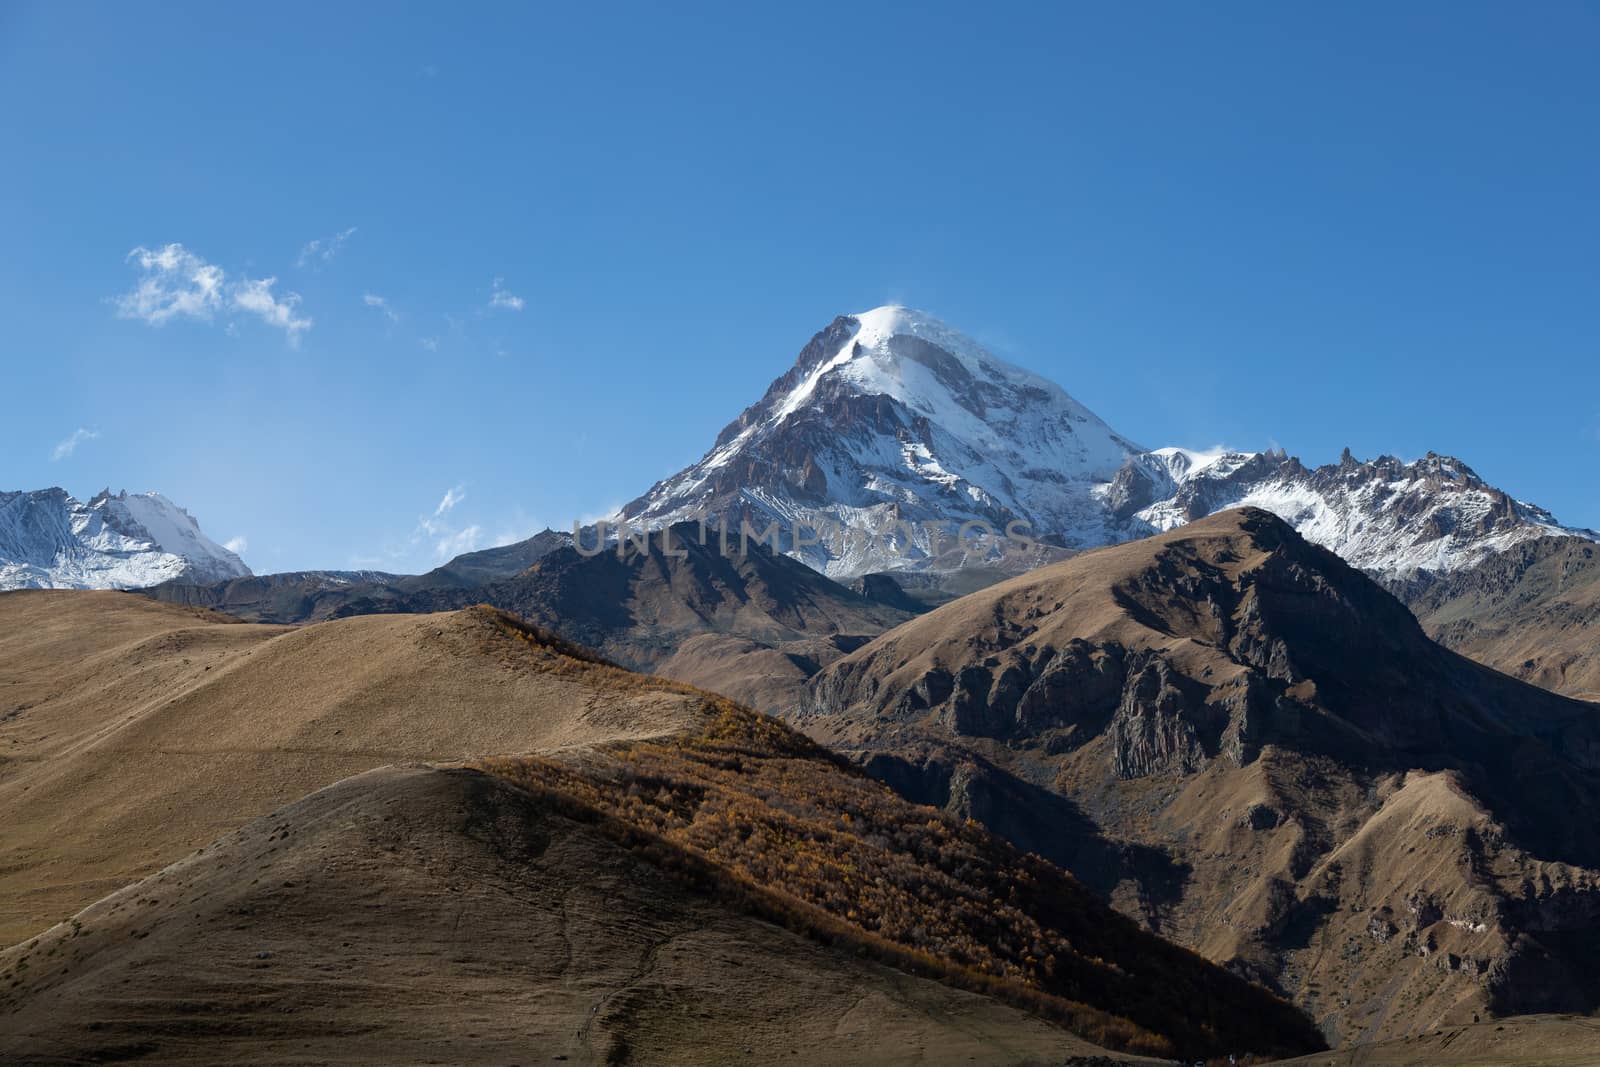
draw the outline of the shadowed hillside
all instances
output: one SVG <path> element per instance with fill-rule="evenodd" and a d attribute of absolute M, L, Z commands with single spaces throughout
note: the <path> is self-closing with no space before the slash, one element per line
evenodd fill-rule
<path fill-rule="evenodd" d="M 70 593 L 1 597 L 0 683 L 27 706 L 6 721 L 5 801 L 17 819 L 5 842 L 9 921 L 29 935 L 0 956 L 0 1039 L 32 1062 L 127 1058 L 214 1062 L 248 1048 L 251 1060 L 305 1058 L 388 1062 L 485 1054 L 598 1062 L 704 1062 L 703 1053 L 743 1057 L 758 1037 L 807 1062 L 1023 1062 L 1095 1051 L 1085 1040 L 1153 1052 L 1303 1051 L 1319 1043 L 1311 1023 L 1288 1005 L 1123 920 L 1061 871 L 933 810 L 914 806 L 776 721 L 683 684 L 631 673 L 560 637 L 487 607 L 441 615 L 360 617 L 289 630 L 236 623 L 126 595 Z M 452 768 L 387 767 L 430 754 L 476 757 Z"/>
<path fill-rule="evenodd" d="M 1433 644 L 1407 610 L 1371 581 L 1265 512 L 1244 510 L 1213 517 L 1151 540 L 1095 551 L 971 595 L 892 630 L 819 674 L 802 724 L 812 735 L 849 751 L 909 795 L 972 816 L 1066 864 L 1151 927 L 1295 998 L 1339 1041 L 1397 1035 L 1491 1011 L 1586 1010 L 1600 1001 L 1587 965 L 1600 915 L 1600 839 L 1591 820 L 1572 817 L 1600 803 L 1600 709 L 1524 685 Z M 1036 814 L 1058 806 L 1053 823 Z"/>
<path fill-rule="evenodd" d="M 443 1062 L 695 1065 L 755 1061 L 754 1051 L 799 1064 L 1053 1063 L 1103 1050 L 1015 1007 L 867 961 L 725 906 L 595 831 L 487 774 L 416 767 L 373 770 L 290 804 L 0 955 L 0 1042 L 9 1063 L 54 1064 L 125 1060 L 167 1063 Z"/>
<path fill-rule="evenodd" d="M 889 963 L 1016 1003 L 1110 1047 L 1167 1056 L 1186 1050 L 1255 1050 L 1317 1041 L 1306 1019 L 1243 982 L 1225 978 L 1196 956 L 1141 931 L 1051 864 L 1006 846 L 973 823 L 964 824 L 911 804 L 774 720 L 717 698 L 714 717 L 697 731 L 658 742 L 622 743 L 561 757 L 492 760 L 481 765 L 570 815 L 592 820 L 614 839 L 639 849 L 753 912 Z"/>

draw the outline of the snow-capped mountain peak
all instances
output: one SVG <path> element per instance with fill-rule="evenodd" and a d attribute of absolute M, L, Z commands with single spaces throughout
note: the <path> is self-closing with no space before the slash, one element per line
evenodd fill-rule
<path fill-rule="evenodd" d="M 951 546 L 962 523 L 982 520 L 998 532 L 1020 520 L 1035 539 L 1068 548 L 1101 546 L 1162 531 L 1226 508 L 1250 505 L 1273 511 L 1356 565 L 1391 578 L 1461 568 L 1527 539 L 1553 534 L 1596 535 L 1560 526 L 1549 513 L 1488 485 L 1461 460 L 1430 454 L 1410 464 L 1388 456 L 1362 463 L 1346 452 L 1339 462 L 1311 470 L 1279 448 L 1263 452 L 1169 447 L 1146 451 L 1111 428 L 1056 384 L 1003 360 L 931 315 L 897 305 L 838 317 L 810 340 L 792 367 L 720 434 L 704 457 L 612 515 L 609 522 L 648 528 L 699 517 L 762 531 L 774 520 L 783 528 L 785 550 L 836 578 L 902 568 L 954 569 L 971 561 Z M 795 545 L 787 539 L 795 527 L 821 532 L 821 544 Z"/>
<path fill-rule="evenodd" d="M 199 585 L 252 574 L 239 556 L 208 538 L 188 512 L 158 493 L 112 494 L 108 488 L 84 504 L 59 487 L 29 492 L 0 492 L 0 590 L 22 588 L 142 588 L 177 578 Z"/>
<path fill-rule="evenodd" d="M 918 548 L 903 558 L 837 535 L 799 554 L 834 576 L 912 564 L 939 550 L 929 529 L 941 524 L 952 541 L 961 522 L 984 521 L 997 530 L 1021 520 L 1058 543 L 1103 543 L 1108 535 L 1102 510 L 1088 498 L 1089 486 L 1110 479 L 1129 457 L 1142 451 L 1052 382 L 994 356 L 981 345 L 928 314 L 893 305 L 838 318 L 811 340 L 791 369 L 722 432 L 701 461 L 657 485 L 611 519 L 651 527 L 699 515 L 749 521 L 758 531 L 774 518 L 786 526 L 882 532 L 902 521 L 917 527 Z"/>

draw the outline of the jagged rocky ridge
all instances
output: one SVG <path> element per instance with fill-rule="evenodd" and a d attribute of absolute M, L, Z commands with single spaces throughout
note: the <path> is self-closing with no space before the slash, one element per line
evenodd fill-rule
<path fill-rule="evenodd" d="M 111 495 L 108 488 L 83 504 L 61 488 L 24 492 L 0 492 L 0 590 L 24 588 L 131 589 L 173 580 L 202 584 L 251 575 L 251 571 L 236 554 L 209 539 L 186 511 L 157 493 Z"/>
<path fill-rule="evenodd" d="M 1600 918 L 1600 831 L 1572 815 L 1600 804 L 1600 709 L 1526 686 L 1433 644 L 1405 608 L 1369 579 L 1264 511 L 1221 514 L 1146 541 L 1090 553 L 974 594 L 888 632 L 820 673 L 800 724 L 914 797 L 973 817 L 1066 865 L 1155 929 L 1290 995 L 1316 1016 L 1332 1042 L 1403 1035 L 1482 1012 L 1592 1010 L 1600 996 L 1586 963 Z"/>
<path fill-rule="evenodd" d="M 1204 454 L 1168 447 L 1131 459 L 1099 493 L 1116 516 L 1160 532 L 1229 508 L 1252 506 L 1268 510 L 1290 522 L 1305 538 L 1332 549 L 1357 567 L 1391 579 L 1445 573 L 1473 566 L 1496 553 L 1554 534 L 1594 540 L 1595 532 L 1563 528 L 1549 512 L 1492 487 L 1460 460 L 1431 453 L 1410 464 L 1390 455 L 1362 462 L 1346 449 L 1338 463 L 1310 469 L 1281 450 L 1253 454 L 1218 450 Z"/>
<path fill-rule="evenodd" d="M 929 315 L 898 306 L 835 319 L 806 345 L 793 367 L 721 432 L 704 458 L 625 506 L 608 521 L 654 527 L 706 515 L 759 532 L 778 522 L 783 549 L 833 577 L 854 577 L 877 571 L 951 571 L 986 566 L 996 579 L 1060 557 L 1059 549 L 1080 549 L 1135 539 L 1235 506 L 1261 506 L 1292 522 L 1306 537 L 1389 579 L 1459 569 L 1521 542 L 1554 534 L 1594 538 L 1593 532 L 1563 529 L 1548 512 L 1492 488 L 1460 461 L 1432 454 L 1410 465 L 1390 456 L 1360 463 L 1347 452 L 1338 464 L 1311 469 L 1280 451 L 1258 453 L 1161 448 L 1148 452 L 1106 424 L 1055 384 L 998 358 Z M 1045 547 L 1005 555 L 997 544 L 961 546 L 956 539 L 961 524 L 981 521 L 999 533 L 1018 522 Z M 819 533 L 819 544 L 795 543 L 794 529 Z"/>

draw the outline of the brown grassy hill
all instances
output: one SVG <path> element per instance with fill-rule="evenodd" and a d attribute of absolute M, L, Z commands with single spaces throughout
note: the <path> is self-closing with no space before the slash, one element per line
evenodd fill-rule
<path fill-rule="evenodd" d="M 1433 644 L 1404 607 L 1369 580 L 1263 511 L 1224 513 L 1148 541 L 1099 550 L 966 597 L 888 632 L 818 675 L 803 726 L 816 737 L 849 750 L 908 794 L 974 817 L 1083 873 L 1124 910 L 1213 959 L 1276 986 L 1313 1012 L 1336 1042 L 1401 1035 L 1491 1011 L 1587 1010 L 1600 1001 L 1589 964 L 1600 925 L 1600 836 L 1582 812 L 1600 810 L 1600 709 L 1521 684 Z"/>
<path fill-rule="evenodd" d="M 843 953 L 724 906 L 579 822 L 480 772 L 418 768 L 369 771 L 281 809 L 0 955 L 0 1047 L 7 1062 L 39 1064 L 126 1061 L 173 1063 L 618 1063 L 685 1064 L 774 1062 L 947 1064 L 1053 1062 L 1101 1050 L 1013 1007 Z"/>
<path fill-rule="evenodd" d="M 1028 1008 L 1111 1047 L 1150 1053 L 1257 1051 L 1318 1040 L 1305 1016 L 1119 916 L 1070 876 L 1036 856 L 1022 854 L 971 822 L 963 823 L 912 804 L 776 720 L 714 697 L 714 715 L 700 728 L 671 738 L 620 743 L 560 755 L 485 761 L 480 765 L 572 816 L 594 821 L 603 831 L 766 917 L 918 974 L 929 974 Z"/>
<path fill-rule="evenodd" d="M 1543 1015 L 1444 1027 L 1406 1038 L 1353 1048 L 1326 1052 L 1274 1063 L 1271 1067 L 1592 1067 L 1600 1058 L 1600 1019 L 1570 1016 Z"/>
<path fill-rule="evenodd" d="M 445 616 L 370 616 L 296 629 L 249 625 L 120 593 L 24 591 L 0 594 L 0 803 L 7 816 L 6 832 L 0 836 L 0 942 L 11 943 L 285 802 L 357 772 L 399 761 L 527 752 L 682 727 L 697 713 L 696 699 L 658 686 L 598 695 L 562 655 L 509 637 L 489 613 L 471 610 Z"/>
<path fill-rule="evenodd" d="M 426 590 L 395 598 L 351 602 L 340 608 L 341 615 L 380 611 L 433 612 L 484 602 L 558 631 L 625 666 L 705 686 L 769 711 L 793 706 L 804 694 L 804 681 L 820 667 L 913 614 L 849 590 L 799 562 L 753 542 L 742 553 L 736 537 L 725 554 L 713 529 L 703 545 L 697 525 L 675 526 L 669 554 L 656 534 L 642 552 L 632 540 L 622 550 L 586 556 L 570 546 L 552 550 L 516 577 L 471 588 Z"/>
<path fill-rule="evenodd" d="M 1600 544 L 1565 536 L 1530 542 L 1493 556 L 1476 567 L 1404 591 L 1405 598 L 1428 633 L 1447 646 L 1503 672 L 1560 693 L 1585 700 L 1600 701 Z"/>
<path fill-rule="evenodd" d="M 1318 1041 L 1307 1019 L 1285 1004 L 1121 919 L 1064 874 L 971 826 L 909 803 L 775 721 L 684 685 L 628 673 L 563 640 L 487 608 L 430 616 L 356 618 L 291 630 L 235 624 L 113 593 L 8 595 L 0 680 L 28 706 L 9 722 L 1 788 L 20 832 L 5 838 L 5 896 L 19 925 L 38 912 L 58 920 L 121 871 L 152 874 L 0 955 L 0 1046 L 27 1060 L 144 1057 L 212 1062 L 250 1041 L 250 1059 L 460 1059 L 463 1039 L 511 1054 L 670 1063 L 779 1038 L 805 1062 L 857 1062 L 922 1049 L 921 1061 L 961 1054 L 1011 1063 L 1085 1050 L 1060 1025 L 1127 1048 L 1191 1052 L 1306 1050 Z M 400 760 L 426 749 L 479 757 L 469 768 L 373 772 L 278 809 L 309 781 Z"/>

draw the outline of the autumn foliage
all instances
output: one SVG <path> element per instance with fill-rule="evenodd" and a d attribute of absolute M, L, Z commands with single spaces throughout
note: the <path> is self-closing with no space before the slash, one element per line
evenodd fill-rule
<path fill-rule="evenodd" d="M 696 732 L 655 741 L 625 742 L 548 757 L 481 760 L 478 767 L 512 782 L 568 816 L 594 823 L 615 840 L 695 885 L 759 916 L 901 969 L 1003 998 L 1109 1047 L 1157 1055 L 1288 1054 L 1322 1048 L 1319 1032 L 1299 1010 L 1190 953 L 1143 931 L 1050 863 L 1012 848 L 973 823 L 960 824 L 936 809 L 913 805 L 777 720 L 706 693 L 704 726 Z M 544 635 L 523 627 L 518 637 L 536 643 Z M 579 669 L 611 669 L 591 656 Z"/>

